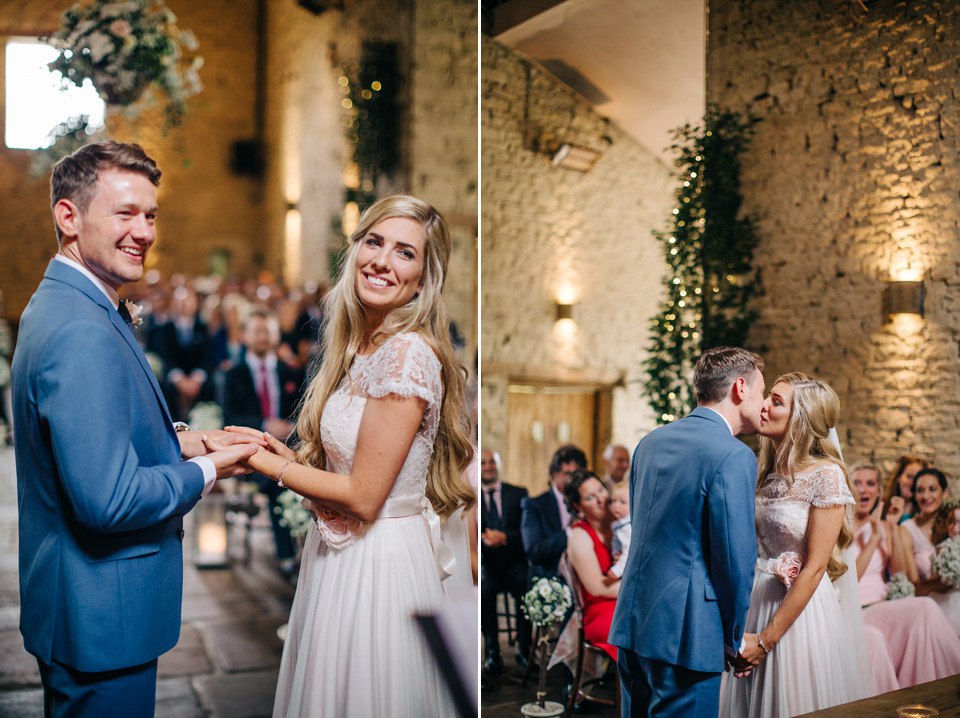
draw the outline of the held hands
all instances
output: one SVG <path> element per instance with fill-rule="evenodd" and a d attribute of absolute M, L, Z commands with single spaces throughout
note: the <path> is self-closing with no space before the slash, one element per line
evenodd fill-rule
<path fill-rule="evenodd" d="M 287 446 L 280 440 L 267 432 L 263 432 L 247 427 L 229 426 L 225 428 L 227 433 L 236 435 L 249 437 L 262 445 L 265 449 L 278 456 L 287 460 L 297 460 L 297 453 Z"/>
<path fill-rule="evenodd" d="M 736 678 L 742 678 L 750 675 L 754 667 L 760 663 L 766 656 L 766 651 L 759 646 L 758 634 L 746 633 L 743 638 L 743 651 L 732 657 L 726 654 L 725 659 L 727 668 L 732 668 Z"/>
<path fill-rule="evenodd" d="M 257 452 L 261 443 L 249 437 L 234 436 L 224 431 L 211 431 L 204 433 L 196 431 L 178 432 L 182 455 L 186 458 L 204 456 L 212 461 L 217 470 L 217 480 L 250 473 L 251 469 L 245 462 Z"/>
<path fill-rule="evenodd" d="M 492 548 L 505 545 L 507 541 L 506 534 L 502 531 L 487 528 L 480 537 L 485 545 Z"/>

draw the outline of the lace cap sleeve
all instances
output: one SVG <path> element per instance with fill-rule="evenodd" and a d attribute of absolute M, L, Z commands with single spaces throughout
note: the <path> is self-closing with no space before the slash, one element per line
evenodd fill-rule
<path fill-rule="evenodd" d="M 842 469 L 836 464 L 829 461 L 815 467 L 805 482 L 805 500 L 814 506 L 823 508 L 856 503 L 847 485 Z"/>
<path fill-rule="evenodd" d="M 413 333 L 403 333 L 390 338 L 378 349 L 370 371 L 367 392 L 372 397 L 379 398 L 392 393 L 405 398 L 416 397 L 423 399 L 430 405 L 438 405 L 442 397 L 441 365 L 433 351 L 421 336 Z"/>

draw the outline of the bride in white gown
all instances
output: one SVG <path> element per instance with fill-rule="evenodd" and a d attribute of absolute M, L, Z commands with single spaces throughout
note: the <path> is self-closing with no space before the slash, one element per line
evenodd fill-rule
<path fill-rule="evenodd" d="M 761 415 L 761 443 L 756 505 L 756 520 L 759 555 L 746 623 L 742 662 L 722 678 L 720 717 L 785 718 L 863 698 L 869 694 L 869 678 L 856 580 L 855 562 L 849 553 L 841 554 L 853 541 L 849 515 L 854 501 L 847 470 L 828 433 L 839 417 L 840 401 L 829 386 L 802 373 L 782 375 L 772 388 Z"/>
<path fill-rule="evenodd" d="M 441 583 L 455 571 L 470 571 L 470 565 L 456 565 L 452 551 L 441 541 L 441 519 L 472 506 L 475 496 L 461 477 L 472 451 L 466 435 L 465 379 L 450 341 L 448 320 L 441 296 L 450 248 L 446 226 L 437 211 L 412 197 L 398 196 L 379 201 L 365 212 L 351 241 L 340 278 L 327 299 L 324 361 L 308 390 L 296 429 L 301 441 L 297 454 L 268 436 L 271 451 L 261 450 L 248 463 L 255 469 L 309 499 L 315 518 L 307 536 L 279 675 L 274 717 L 375 718 L 444 717 L 455 715 L 454 705 L 412 616 L 435 608 L 445 594 Z"/>

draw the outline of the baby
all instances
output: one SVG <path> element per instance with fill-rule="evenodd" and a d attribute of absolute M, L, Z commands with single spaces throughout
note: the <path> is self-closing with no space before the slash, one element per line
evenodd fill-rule
<path fill-rule="evenodd" d="M 613 543 L 613 554 L 616 560 L 613 566 L 608 570 L 607 575 L 617 578 L 621 578 L 624 570 L 631 538 L 630 506 L 629 499 L 629 484 L 624 480 L 615 485 L 611 495 L 610 510 L 615 519 L 611 526 L 614 532 Z"/>

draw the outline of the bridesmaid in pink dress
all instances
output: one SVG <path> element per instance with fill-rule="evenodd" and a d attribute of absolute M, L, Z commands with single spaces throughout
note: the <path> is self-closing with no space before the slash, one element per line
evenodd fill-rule
<path fill-rule="evenodd" d="M 880 518 L 881 509 L 876 471 L 873 467 L 861 465 L 854 469 L 853 481 L 859 495 L 854 524 L 860 599 L 875 691 L 879 693 L 933 680 L 960 673 L 960 641 L 936 603 L 928 597 L 910 597 L 886 602 L 888 591 L 884 581 L 884 569 L 889 568 L 893 573 L 903 570 L 902 532 L 895 528 L 903 509 L 902 498 L 894 497 L 884 519 Z"/>
<path fill-rule="evenodd" d="M 607 489 L 594 473 L 586 470 L 576 470 L 570 475 L 564 491 L 568 505 L 578 518 L 572 526 L 568 539 L 568 555 L 582 587 L 583 627 L 585 638 L 605 650 L 615 662 L 617 658 L 616 648 L 607 642 L 621 579 L 605 575 L 613 563 L 610 546 L 613 538 L 612 515 L 609 510 L 609 495 Z"/>
<path fill-rule="evenodd" d="M 927 468 L 918 472 L 914 480 L 914 495 L 920 509 L 915 516 L 901 524 L 906 557 L 906 574 L 916 586 L 917 595 L 926 595 L 933 599 L 940 607 L 954 631 L 960 636 L 960 592 L 942 581 L 933 570 L 933 561 L 937 551 L 937 545 L 947 537 L 947 514 L 943 507 L 948 491 L 947 477 L 936 468 Z"/>

